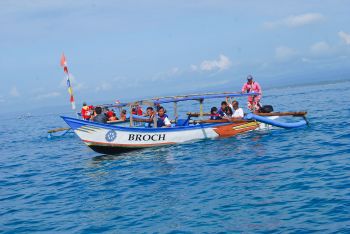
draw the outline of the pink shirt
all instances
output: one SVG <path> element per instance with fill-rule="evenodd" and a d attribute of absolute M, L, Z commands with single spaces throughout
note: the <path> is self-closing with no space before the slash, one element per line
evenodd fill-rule
<path fill-rule="evenodd" d="M 253 81 L 252 84 L 248 84 L 248 82 L 245 83 L 242 88 L 242 93 L 246 93 L 247 91 L 250 92 L 254 92 L 262 94 L 262 90 L 260 85 L 256 82 Z M 262 95 L 258 95 L 255 99 L 256 101 L 260 100 L 261 96 Z M 249 96 L 248 99 L 250 101 L 252 101 L 252 96 Z"/>

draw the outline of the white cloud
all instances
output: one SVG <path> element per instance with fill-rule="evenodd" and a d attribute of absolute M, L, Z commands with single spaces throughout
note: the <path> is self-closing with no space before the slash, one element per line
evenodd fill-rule
<path fill-rule="evenodd" d="M 218 60 L 204 60 L 199 66 L 200 70 L 205 71 L 219 70 L 220 71 L 228 69 L 231 65 L 231 63 L 230 59 L 226 56 L 222 54 L 220 54 Z M 197 69 L 197 66 L 193 65 L 191 65 L 192 71 L 194 67 L 195 68 Z"/>
<path fill-rule="evenodd" d="M 177 67 L 173 67 L 169 72 L 170 75 L 174 75 L 179 73 L 180 71 L 181 70 Z"/>
<path fill-rule="evenodd" d="M 112 85 L 111 84 L 104 81 L 98 86 L 97 86 L 95 90 L 97 91 L 95 92 L 106 91 L 107 91 L 111 89 L 112 87 Z"/>
<path fill-rule="evenodd" d="M 20 94 L 16 86 L 12 87 L 12 89 L 10 91 L 10 95 L 13 97 L 19 97 L 20 95 Z"/>
<path fill-rule="evenodd" d="M 341 30 L 338 34 L 341 39 L 348 45 L 350 45 L 350 34 L 348 34 L 342 31 Z"/>
<path fill-rule="evenodd" d="M 270 29 L 271 29 L 279 27 L 290 27 L 290 28 L 303 26 L 309 24 L 311 24 L 323 21 L 325 19 L 323 15 L 318 13 L 307 13 L 305 14 L 297 15 L 293 15 L 279 20 L 266 22 L 264 23 L 264 27 Z"/>
<path fill-rule="evenodd" d="M 275 49 L 275 56 L 278 60 L 283 61 L 287 60 L 297 55 L 297 51 L 291 48 L 284 46 L 280 46 Z"/>
<path fill-rule="evenodd" d="M 315 55 L 319 55 L 326 54 L 330 53 L 332 49 L 331 48 L 326 42 L 322 41 L 320 42 L 318 42 L 312 45 L 310 48 L 311 53 Z"/>
<path fill-rule="evenodd" d="M 35 99 L 39 100 L 44 99 L 52 98 L 57 97 L 61 95 L 61 93 L 57 92 L 51 92 L 49 93 L 41 94 L 35 97 Z"/>
<path fill-rule="evenodd" d="M 198 66 L 192 64 L 193 65 L 190 65 L 191 72 L 192 71 L 197 71 L 198 70 Z"/>
<path fill-rule="evenodd" d="M 228 69 L 232 64 L 232 63 L 228 57 L 222 54 L 220 54 L 218 59 L 216 60 L 205 60 L 203 61 L 198 65 L 191 64 L 190 66 L 185 69 L 181 69 L 177 67 L 174 67 L 165 72 L 160 72 L 154 75 L 151 80 L 154 81 L 161 80 L 165 80 L 171 78 L 178 77 L 189 72 L 200 71 L 220 71 Z"/>

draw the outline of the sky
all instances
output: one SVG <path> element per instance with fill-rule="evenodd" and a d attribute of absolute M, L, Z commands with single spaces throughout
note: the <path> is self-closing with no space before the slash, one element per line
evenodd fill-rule
<path fill-rule="evenodd" d="M 239 91 L 249 73 L 265 88 L 329 80 L 350 79 L 350 3 L 346 0 L 305 1 L 301 0 L 290 1 L 180 0 L 176 1 L 154 0 L 125 1 L 99 0 L 52 1 L 40 0 L 1 0 L 0 7 L 0 103 L 3 111 L 23 110 L 54 105 L 69 105 L 69 99 L 63 71 L 59 64 L 62 53 L 66 56 L 78 109 L 84 101 L 91 103 L 125 101 L 156 96 L 216 91 Z"/>

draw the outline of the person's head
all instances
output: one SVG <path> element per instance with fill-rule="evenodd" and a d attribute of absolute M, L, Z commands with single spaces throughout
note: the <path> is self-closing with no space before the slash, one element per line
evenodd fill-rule
<path fill-rule="evenodd" d="M 248 75 L 247 78 L 247 83 L 251 84 L 253 81 L 253 77 L 250 75 Z"/>
<path fill-rule="evenodd" d="M 85 101 L 83 104 L 84 107 L 88 105 L 87 104 Z"/>
<path fill-rule="evenodd" d="M 222 101 L 221 104 L 221 108 L 223 109 L 227 107 L 227 102 L 226 101 Z"/>
<path fill-rule="evenodd" d="M 126 110 L 123 109 L 121 112 L 121 115 L 126 115 Z"/>
<path fill-rule="evenodd" d="M 147 109 L 146 110 L 148 115 L 154 114 L 153 113 L 153 108 L 151 107 L 147 107 Z"/>
<path fill-rule="evenodd" d="M 235 110 L 239 108 L 239 105 L 238 100 L 237 102 L 236 100 L 232 102 L 232 106 Z"/>
<path fill-rule="evenodd" d="M 96 109 L 95 110 L 96 114 L 101 114 L 102 112 L 102 108 L 99 106 L 98 106 L 94 108 Z"/>
<path fill-rule="evenodd" d="M 211 110 L 211 114 L 216 114 L 218 110 L 217 107 L 212 107 Z"/>
<path fill-rule="evenodd" d="M 163 116 L 165 112 L 165 111 L 164 107 L 160 107 L 158 111 L 158 115 L 161 116 Z"/>
<path fill-rule="evenodd" d="M 226 114 L 231 115 L 233 114 L 233 112 L 231 108 L 227 106 L 226 110 Z"/>

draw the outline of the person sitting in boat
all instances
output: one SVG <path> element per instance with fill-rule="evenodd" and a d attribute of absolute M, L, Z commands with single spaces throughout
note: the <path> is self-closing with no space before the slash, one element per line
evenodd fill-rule
<path fill-rule="evenodd" d="M 221 107 L 219 111 L 218 110 L 218 114 L 219 114 L 221 118 L 227 118 L 233 115 L 231 114 L 233 113 L 231 108 L 228 105 L 226 101 L 222 101 L 221 103 Z"/>
<path fill-rule="evenodd" d="M 248 96 L 248 109 L 250 109 L 252 111 L 258 111 L 260 108 L 261 107 L 260 102 L 262 95 L 262 91 L 261 87 L 258 82 L 253 81 L 253 77 L 250 75 L 248 75 L 247 80 L 247 82 L 243 85 L 242 89 L 242 93 L 248 93 L 253 92 L 260 93 L 260 95 Z"/>
<path fill-rule="evenodd" d="M 113 110 L 109 110 L 107 106 L 105 109 L 105 113 L 108 119 L 110 121 L 109 119 L 113 117 L 114 116 L 116 116 L 114 111 Z"/>
<path fill-rule="evenodd" d="M 125 121 L 126 121 L 126 117 L 127 119 L 126 114 L 127 112 L 124 108 L 120 113 L 120 120 Z"/>
<path fill-rule="evenodd" d="M 132 114 L 135 115 L 142 116 L 143 115 L 143 111 L 141 106 L 140 105 L 136 105 L 136 106 L 132 108 Z"/>
<path fill-rule="evenodd" d="M 96 106 L 98 107 L 95 107 L 95 117 L 94 115 L 93 120 L 94 122 L 103 123 L 107 123 L 107 116 L 102 112 L 102 108 L 100 106 Z"/>
<path fill-rule="evenodd" d="M 238 101 L 234 100 L 232 103 L 232 108 L 234 112 L 232 115 L 232 119 L 242 119 L 244 117 L 244 113 L 243 109 L 239 107 L 239 105 Z"/>
<path fill-rule="evenodd" d="M 165 111 L 164 107 L 160 107 L 158 112 L 157 127 L 171 127 L 171 123 L 168 117 L 165 113 Z"/>
<path fill-rule="evenodd" d="M 220 117 L 220 113 L 219 115 L 217 107 L 212 107 L 211 109 L 210 116 L 210 120 L 218 120 L 223 119 Z"/>
<path fill-rule="evenodd" d="M 110 117 L 106 116 L 108 117 L 108 121 L 118 121 L 119 120 L 115 113 L 113 112 L 112 116 Z"/>
<path fill-rule="evenodd" d="M 152 127 L 153 123 L 153 121 L 155 114 L 153 107 L 147 107 L 146 112 L 147 113 L 143 116 L 148 117 L 148 119 L 145 125 L 147 127 Z"/>
<path fill-rule="evenodd" d="M 91 118 L 90 107 L 88 106 L 87 105 L 85 101 L 83 104 L 83 106 L 81 110 L 81 115 L 84 120 L 89 120 Z"/>

